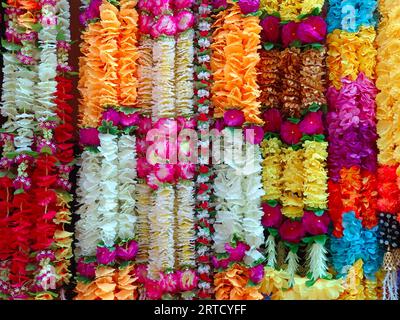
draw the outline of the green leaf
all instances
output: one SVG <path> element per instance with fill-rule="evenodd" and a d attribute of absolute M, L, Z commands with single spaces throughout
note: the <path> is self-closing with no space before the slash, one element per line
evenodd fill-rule
<path fill-rule="evenodd" d="M 85 149 L 86 150 L 90 152 L 97 153 L 99 153 L 99 150 L 97 146 L 86 146 Z"/>
<path fill-rule="evenodd" d="M 326 241 L 327 241 L 328 237 L 327 235 L 317 235 L 319 236 L 314 236 L 314 241 L 319 244 L 321 245 L 325 245 Z"/>
<path fill-rule="evenodd" d="M 298 252 L 300 245 L 296 243 L 296 244 L 291 243 L 287 242 L 284 242 L 285 246 L 287 246 L 290 250 L 292 253 L 296 254 Z"/>
<path fill-rule="evenodd" d="M 292 145 L 289 146 L 295 151 L 300 150 L 302 148 L 302 144 L 300 143 Z"/>
<path fill-rule="evenodd" d="M 275 237 L 277 237 L 279 234 L 278 230 L 274 228 L 267 228 L 267 229 L 270 234 L 271 235 Z"/>
<path fill-rule="evenodd" d="M 311 15 L 317 16 L 321 14 L 321 8 L 317 7 L 313 9 L 311 13 Z"/>
<path fill-rule="evenodd" d="M 278 201 L 276 200 L 268 200 L 267 202 L 269 206 L 274 207 L 276 207 L 278 205 Z"/>
<path fill-rule="evenodd" d="M 270 15 L 280 18 L 280 13 L 277 11 L 275 11 Z"/>
<path fill-rule="evenodd" d="M 31 25 L 31 27 L 34 31 L 39 32 L 43 29 L 43 28 L 42 24 L 38 23 Z"/>
<path fill-rule="evenodd" d="M 3 2 L 2 3 L 2 7 L 4 8 L 8 8 L 8 7 L 7 3 Z"/>
<path fill-rule="evenodd" d="M 278 135 L 280 134 L 269 132 L 264 135 L 264 139 L 268 140 L 273 138 L 277 138 L 281 137 Z"/>
<path fill-rule="evenodd" d="M 259 285 L 253 282 L 254 281 L 249 280 L 247 284 L 247 287 L 256 287 Z"/>
<path fill-rule="evenodd" d="M 67 74 L 71 76 L 78 76 L 79 74 L 79 72 L 73 71 L 68 71 Z"/>
<path fill-rule="evenodd" d="M 8 172 L 6 171 L 0 171 L 0 178 L 2 178 L 8 175 Z"/>
<path fill-rule="evenodd" d="M 306 244 L 310 244 L 314 242 L 314 237 L 306 237 L 302 239 L 302 242 Z"/>
<path fill-rule="evenodd" d="M 317 112 L 319 110 L 321 106 L 315 103 L 314 103 L 309 107 L 308 111 L 311 112 Z"/>
<path fill-rule="evenodd" d="M 290 20 L 281 20 L 280 24 L 283 25 L 287 24 L 291 22 Z"/>
<path fill-rule="evenodd" d="M 314 211 L 315 215 L 319 216 L 320 218 L 324 213 L 325 211 L 322 209 L 318 209 L 314 210 L 311 211 Z"/>
<path fill-rule="evenodd" d="M 52 151 L 50 147 L 46 146 L 45 146 L 41 148 L 41 153 L 44 154 L 52 155 Z"/>
<path fill-rule="evenodd" d="M 87 263 L 92 263 L 97 261 L 96 257 L 94 256 L 90 257 L 84 257 L 84 262 Z"/>
<path fill-rule="evenodd" d="M 92 280 L 86 277 L 79 275 L 76 276 L 76 281 L 79 282 L 81 282 L 85 284 L 88 284 L 92 282 Z"/>
<path fill-rule="evenodd" d="M 25 270 L 28 271 L 32 271 L 36 270 L 36 266 L 33 264 L 27 264 Z"/>
<path fill-rule="evenodd" d="M 254 16 L 259 17 L 263 14 L 261 10 L 257 10 L 257 11 L 249 13 L 250 14 L 246 14 L 243 16 L 248 17 Z"/>
<path fill-rule="evenodd" d="M 312 49 L 314 49 L 319 50 L 324 48 L 324 45 L 319 43 L 314 43 L 310 45 Z"/>
<path fill-rule="evenodd" d="M 266 42 L 262 44 L 262 46 L 264 50 L 268 51 L 274 48 L 275 45 L 272 43 L 270 42 Z"/>
<path fill-rule="evenodd" d="M 21 188 L 17 189 L 14 193 L 14 195 L 23 194 L 25 192 L 24 189 Z"/>
<path fill-rule="evenodd" d="M 294 41 L 289 45 L 296 48 L 300 48 L 302 45 L 301 41 L 297 40 Z"/>
<path fill-rule="evenodd" d="M 66 39 L 66 37 L 64 33 L 62 32 L 58 32 L 57 37 L 56 35 L 56 40 L 59 41 L 65 41 Z"/>
<path fill-rule="evenodd" d="M 308 14 L 301 14 L 297 16 L 297 20 L 302 20 L 310 15 Z"/>
<path fill-rule="evenodd" d="M 315 279 L 311 279 L 305 282 L 307 288 L 308 287 L 312 287 L 318 279 L 314 280 Z"/>
<path fill-rule="evenodd" d="M 7 40 L 3 39 L 1 41 L 2 47 L 6 49 L 6 50 L 13 51 L 18 51 L 22 49 L 22 46 L 14 43 L 8 42 Z"/>
<path fill-rule="evenodd" d="M 122 107 L 121 106 L 120 111 L 128 115 L 133 114 L 137 112 L 137 109 L 134 108 Z"/>
<path fill-rule="evenodd" d="M 292 118 L 288 118 L 287 120 L 295 124 L 298 124 L 301 120 L 298 118 L 290 117 Z"/>

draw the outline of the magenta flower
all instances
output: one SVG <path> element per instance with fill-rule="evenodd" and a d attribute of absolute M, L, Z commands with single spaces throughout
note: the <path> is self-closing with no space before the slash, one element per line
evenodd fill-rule
<path fill-rule="evenodd" d="M 214 128 L 219 131 L 221 131 L 225 128 L 225 124 L 223 119 L 221 118 L 217 119 L 216 119 L 214 124 Z"/>
<path fill-rule="evenodd" d="M 137 161 L 137 169 L 138 177 L 142 179 L 144 179 L 148 176 L 152 169 L 152 166 L 150 165 L 145 157 L 139 157 Z"/>
<path fill-rule="evenodd" d="M 177 31 L 177 27 L 176 22 L 174 17 L 169 15 L 164 15 L 159 18 L 159 19 L 154 25 L 151 30 L 151 35 L 155 38 L 159 37 L 161 35 L 173 36 L 175 35 Z"/>
<path fill-rule="evenodd" d="M 169 0 L 151 0 L 151 4 L 150 10 L 154 16 L 157 16 L 168 13 L 171 9 L 170 2 Z"/>
<path fill-rule="evenodd" d="M 147 144 L 145 139 L 143 138 L 137 138 L 136 145 L 136 152 L 139 154 L 146 154 L 147 148 Z"/>
<path fill-rule="evenodd" d="M 174 0 L 173 4 L 175 9 L 179 9 L 177 10 L 189 8 L 193 5 L 194 1 L 195 0 Z"/>
<path fill-rule="evenodd" d="M 191 270 L 186 270 L 182 271 L 177 271 L 176 273 L 178 281 L 180 291 L 190 291 L 194 290 L 197 286 L 199 278 L 198 277 L 195 271 Z"/>
<path fill-rule="evenodd" d="M 318 111 L 316 112 L 311 112 L 307 114 L 304 118 L 299 124 L 299 128 L 302 133 L 308 135 L 323 134 L 324 132 L 324 127 L 322 119 L 322 111 Z"/>
<path fill-rule="evenodd" d="M 174 165 L 170 164 L 156 164 L 154 167 L 155 171 L 154 172 L 157 179 L 162 183 L 173 183 L 175 179 L 175 170 Z"/>
<path fill-rule="evenodd" d="M 282 124 L 281 129 L 281 138 L 284 143 L 291 145 L 298 144 L 302 138 L 302 134 L 299 128 L 299 125 L 291 122 L 290 121 L 286 121 Z"/>
<path fill-rule="evenodd" d="M 176 178 L 179 179 L 180 178 L 184 180 L 190 180 L 194 178 L 196 170 L 196 166 L 195 164 L 185 163 L 178 163 L 175 168 L 176 174 Z"/>
<path fill-rule="evenodd" d="M 241 127 L 245 121 L 244 113 L 240 110 L 234 109 L 229 109 L 231 110 L 227 110 L 224 114 L 224 122 L 226 126 L 237 127 Z"/>
<path fill-rule="evenodd" d="M 180 11 L 175 17 L 176 25 L 178 31 L 182 32 L 193 27 L 195 19 L 193 13 L 190 12 L 186 10 L 182 10 L 184 11 Z"/>
<path fill-rule="evenodd" d="M 125 114 L 124 112 L 120 112 L 120 121 L 121 125 L 126 127 L 139 125 L 138 124 L 140 120 L 140 116 L 138 112 L 136 112 L 129 114 Z"/>
<path fill-rule="evenodd" d="M 257 284 L 261 282 L 263 280 L 264 276 L 264 267 L 262 264 L 258 264 L 260 265 L 250 268 L 250 279 L 253 283 Z"/>
<path fill-rule="evenodd" d="M 106 265 L 111 264 L 115 261 L 116 257 L 116 250 L 113 249 L 115 248 L 100 247 L 99 245 L 96 250 L 96 255 L 97 261 L 99 264 Z"/>
<path fill-rule="evenodd" d="M 282 122 L 282 117 L 280 111 L 277 109 L 274 108 L 266 110 L 263 114 L 263 119 L 265 123 L 264 126 L 264 131 L 268 133 L 268 132 L 279 133 L 281 128 Z"/>
<path fill-rule="evenodd" d="M 128 243 L 127 243 L 122 246 L 117 246 L 116 249 L 116 257 L 124 261 L 128 261 L 133 260 L 137 253 L 139 248 L 138 245 L 139 244 L 135 241 L 133 240 Z"/>
<path fill-rule="evenodd" d="M 153 171 L 146 176 L 146 183 L 151 189 L 156 190 L 159 188 L 159 181 L 156 177 Z"/>
<path fill-rule="evenodd" d="M 138 8 L 142 11 L 146 11 L 150 12 L 153 4 L 153 1 L 151 0 L 139 0 L 137 6 L 138 4 Z"/>
<path fill-rule="evenodd" d="M 77 273 L 82 276 L 88 278 L 94 278 L 95 276 L 96 268 L 96 264 L 95 262 L 87 263 L 84 262 L 83 258 L 80 258 L 77 265 Z"/>
<path fill-rule="evenodd" d="M 144 284 L 147 278 L 147 265 L 143 264 L 138 264 L 140 265 L 136 265 L 135 268 L 134 272 L 136 277 L 137 277 L 139 282 Z"/>
<path fill-rule="evenodd" d="M 280 20 L 280 18 L 273 16 L 267 16 L 267 17 L 262 20 L 261 20 L 260 24 L 263 29 L 262 33 L 262 37 L 263 41 L 272 42 L 270 43 L 275 43 L 279 42 L 281 29 Z"/>
<path fill-rule="evenodd" d="M 151 16 L 141 14 L 139 17 L 138 23 L 140 32 L 143 34 L 150 34 L 153 26 L 154 22 Z"/>
<path fill-rule="evenodd" d="M 260 1 L 261 0 L 239 0 L 238 3 L 242 13 L 245 14 L 249 14 L 255 12 L 259 9 Z"/>
<path fill-rule="evenodd" d="M 219 268 L 226 269 L 231 261 L 229 258 L 220 260 L 216 259 L 218 258 L 214 256 L 211 257 L 211 261 L 213 264 L 214 268 L 219 269 Z"/>
<path fill-rule="evenodd" d="M 147 278 L 145 284 L 145 286 L 146 298 L 150 300 L 157 300 L 161 299 L 162 295 L 163 295 L 163 291 L 158 281 L 152 280 Z"/>
<path fill-rule="evenodd" d="M 300 22 L 296 31 L 298 39 L 303 43 L 311 43 L 320 42 L 324 40 L 326 36 L 327 30 L 327 26 L 325 21 L 322 17 L 318 16 L 310 16 L 305 20 Z"/>
<path fill-rule="evenodd" d="M 189 118 L 189 119 L 182 116 L 178 116 L 176 119 L 177 123 L 177 128 L 178 132 L 184 129 L 195 129 L 197 125 L 197 122 L 195 118 Z"/>
<path fill-rule="evenodd" d="M 298 221 L 293 221 L 289 219 L 288 219 L 281 225 L 279 229 L 279 233 L 282 239 L 283 240 L 292 243 L 299 243 L 303 237 L 304 237 L 306 232 L 305 231 L 302 222 Z"/>
<path fill-rule="evenodd" d="M 263 208 L 264 215 L 262 219 L 262 225 L 266 228 L 279 228 L 283 220 L 283 216 L 281 210 L 282 209 L 281 205 L 277 205 L 274 207 L 270 206 L 267 202 L 262 204 L 262 210 Z"/>
<path fill-rule="evenodd" d="M 176 274 L 177 273 L 161 273 L 160 278 L 160 282 L 159 282 L 161 290 L 165 292 L 173 294 L 178 292 L 179 290 L 179 285 L 178 278 Z"/>
<path fill-rule="evenodd" d="M 282 43 L 284 47 L 288 47 L 291 43 L 298 39 L 297 34 L 298 23 L 292 21 L 284 25 L 282 29 Z"/>
<path fill-rule="evenodd" d="M 84 128 L 80 130 L 80 142 L 82 145 L 95 146 L 99 146 L 100 144 L 99 133 L 97 129 L 95 128 Z"/>
<path fill-rule="evenodd" d="M 302 220 L 305 231 L 314 236 L 317 235 L 326 234 L 328 231 L 328 227 L 330 222 L 330 218 L 326 212 L 321 216 L 317 216 L 314 212 L 310 211 L 306 211 L 305 210 L 304 215 Z"/>
<path fill-rule="evenodd" d="M 242 242 L 238 242 L 236 245 L 236 247 L 233 247 L 228 243 L 225 244 L 225 249 L 229 254 L 229 260 L 232 261 L 238 261 L 236 262 L 242 261 L 242 260 L 244 257 L 247 250 L 249 250 L 250 247 L 246 244 Z"/>
<path fill-rule="evenodd" d="M 120 116 L 119 112 L 115 110 L 110 108 L 102 114 L 102 120 L 109 122 L 113 122 L 111 123 L 115 126 L 118 126 L 120 122 Z"/>
<path fill-rule="evenodd" d="M 215 10 L 222 9 L 226 9 L 228 5 L 227 2 L 227 0 L 212 0 L 212 5 Z"/>
<path fill-rule="evenodd" d="M 262 127 L 261 126 L 253 125 L 248 125 L 250 126 L 246 126 L 244 130 L 244 135 L 247 142 L 253 144 L 257 144 L 257 145 L 261 143 L 264 137 L 264 131 Z"/>
<path fill-rule="evenodd" d="M 141 117 L 139 122 L 138 124 L 138 128 L 137 132 L 142 135 L 146 135 L 148 131 L 152 128 L 152 121 L 150 117 Z"/>
<path fill-rule="evenodd" d="M 172 119 L 165 118 L 161 118 L 154 124 L 154 128 L 158 129 L 159 130 L 161 134 L 169 135 L 173 135 L 176 136 L 177 134 L 178 128 L 178 124 L 176 120 Z"/>

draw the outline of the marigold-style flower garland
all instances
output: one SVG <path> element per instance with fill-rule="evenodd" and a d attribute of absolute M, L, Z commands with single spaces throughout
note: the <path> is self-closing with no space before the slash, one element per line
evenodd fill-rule
<path fill-rule="evenodd" d="M 138 125 L 142 134 L 148 118 L 141 117 L 136 108 L 138 80 L 137 60 L 138 56 L 138 45 L 136 37 L 138 26 L 138 15 L 133 1 L 122 0 L 117 3 L 113 2 L 93 0 L 82 9 L 81 22 L 87 26 L 83 36 L 82 50 L 83 56 L 80 61 L 80 77 L 79 88 L 82 96 L 80 110 L 80 143 L 85 148 L 82 154 L 78 185 L 79 214 L 80 218 L 76 225 L 76 235 L 78 240 L 76 252 L 77 260 L 77 299 L 100 300 L 130 300 L 138 298 L 139 285 L 133 261 L 138 251 L 137 232 L 136 224 L 138 219 L 136 215 L 137 139 L 134 133 Z"/>
<path fill-rule="evenodd" d="M 216 198 L 216 214 L 214 240 L 215 255 L 212 259 L 217 272 L 214 281 L 216 299 L 263 299 L 258 291 L 260 282 L 263 276 L 263 256 L 259 250 L 264 241 L 263 230 L 261 223 L 262 212 L 261 207 L 262 186 L 261 181 L 261 151 L 259 145 L 264 133 L 259 125 L 264 122 L 259 118 L 260 108 L 256 66 L 260 59 L 258 53 L 261 29 L 258 17 L 251 14 L 246 15 L 241 3 L 230 2 L 223 7 L 221 12 L 215 15 L 215 19 L 212 46 L 211 69 L 213 73 L 212 96 L 215 117 L 219 118 L 223 117 L 223 125 L 227 127 L 220 132 L 223 143 L 223 158 L 216 168 L 214 187 Z M 258 1 L 255 8 L 251 7 L 250 13 L 258 10 Z M 249 125 L 241 129 L 246 120 Z"/>
<path fill-rule="evenodd" d="M 377 284 L 375 275 L 380 266 L 382 257 L 377 238 L 377 224 L 376 161 L 377 157 L 376 140 L 375 98 L 377 91 L 374 84 L 376 59 L 376 52 L 374 41 L 376 34 L 374 27 L 376 22 L 373 18 L 377 3 L 373 1 L 362 2 L 357 1 L 344 9 L 345 4 L 331 1 L 328 16 L 330 34 L 327 39 L 328 45 L 328 56 L 327 61 L 331 86 L 328 91 L 329 111 L 328 117 L 329 145 L 330 156 L 329 160 L 330 176 L 329 186 L 330 196 L 329 201 L 330 215 L 334 224 L 334 228 L 331 243 L 332 263 L 338 277 L 345 277 L 343 266 L 348 265 L 353 265 L 358 259 L 362 259 L 363 272 L 361 280 L 367 279 L 369 291 Z M 354 10 L 353 17 L 360 15 L 361 19 L 351 21 L 342 16 L 349 10 Z M 360 284 L 363 291 L 364 281 Z M 356 243 L 362 243 L 359 248 Z M 365 248 L 370 251 L 365 252 Z"/>
<path fill-rule="evenodd" d="M 380 240 L 386 251 L 383 264 L 385 275 L 383 283 L 383 300 L 399 300 L 398 285 L 398 270 L 400 266 L 400 253 L 398 249 L 400 244 L 399 227 L 399 213 L 400 209 L 399 194 L 399 140 L 398 127 L 399 123 L 398 110 L 398 104 L 399 98 L 396 92 L 398 85 L 396 78 L 397 71 L 389 72 L 396 65 L 392 51 L 398 41 L 393 39 L 393 35 L 398 34 L 399 30 L 397 22 L 400 17 L 399 1 L 393 1 L 381 0 L 379 4 L 381 19 L 377 38 L 378 52 L 378 61 L 376 69 L 377 78 L 376 83 L 379 92 L 376 98 L 377 108 L 377 129 L 379 137 L 377 142 L 379 151 L 378 158 L 379 167 L 377 177 L 377 185 L 378 195 L 377 208 L 380 214 L 379 218 Z"/>

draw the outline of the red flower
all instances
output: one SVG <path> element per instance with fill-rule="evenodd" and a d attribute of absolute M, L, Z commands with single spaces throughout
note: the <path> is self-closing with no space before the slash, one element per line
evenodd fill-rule
<path fill-rule="evenodd" d="M 328 228 L 330 221 L 328 214 L 325 211 L 322 216 L 317 216 L 314 212 L 310 211 L 306 211 L 305 210 L 304 215 L 302 220 L 305 231 L 314 236 L 317 235 L 326 234 L 328 230 Z"/>
<path fill-rule="evenodd" d="M 300 123 L 299 126 L 300 131 L 304 134 L 308 135 L 323 134 L 324 132 L 324 128 L 322 118 L 322 114 L 321 110 L 316 112 L 312 112 L 308 113 Z"/>
<path fill-rule="evenodd" d="M 265 123 L 264 126 L 264 131 L 266 132 L 270 132 L 279 133 L 282 123 L 282 117 L 280 111 L 277 109 L 272 108 L 267 110 L 263 113 L 263 118 Z"/>
<path fill-rule="evenodd" d="M 288 219 L 281 225 L 279 229 L 279 233 L 282 239 L 283 240 L 292 243 L 299 243 L 301 240 L 305 235 L 305 231 L 302 222 L 298 221 L 293 221 L 289 219 Z"/>
<path fill-rule="evenodd" d="M 276 43 L 279 41 L 280 37 L 280 32 L 281 28 L 280 23 L 280 18 L 273 16 L 267 16 L 267 17 L 262 20 L 261 20 L 260 24 L 263 29 L 262 33 L 262 37 L 263 41 L 272 42 L 272 43 Z"/>
<path fill-rule="evenodd" d="M 262 206 L 264 213 L 264 215 L 262 219 L 262 225 L 266 228 L 279 228 L 282 222 L 283 218 L 283 216 L 281 212 L 281 205 L 277 205 L 274 207 L 271 206 L 267 203 L 263 203 Z"/>
<path fill-rule="evenodd" d="M 318 16 L 310 16 L 305 20 L 299 23 L 297 30 L 297 36 L 300 41 L 307 44 L 310 43 L 320 42 L 324 40 L 327 32 L 327 26 L 325 21 L 322 17 Z"/>
<path fill-rule="evenodd" d="M 298 144 L 302 138 L 302 134 L 299 128 L 299 125 L 291 122 L 290 121 L 286 121 L 282 124 L 281 129 L 281 135 L 282 141 L 286 143 L 291 145 Z"/>
<path fill-rule="evenodd" d="M 287 47 L 298 38 L 297 35 L 297 31 L 298 25 L 297 23 L 292 21 L 284 25 L 282 29 L 282 43 L 284 47 Z"/>
<path fill-rule="evenodd" d="M 199 169 L 199 172 L 202 174 L 207 174 L 209 172 L 209 168 L 207 166 L 201 165 Z"/>

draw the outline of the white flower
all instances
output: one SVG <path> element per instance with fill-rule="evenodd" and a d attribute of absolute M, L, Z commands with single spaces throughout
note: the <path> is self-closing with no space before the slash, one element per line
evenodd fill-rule
<path fill-rule="evenodd" d="M 201 31 L 206 31 L 210 30 L 211 26 L 211 24 L 206 21 L 201 21 L 198 26 L 198 29 Z"/>
<path fill-rule="evenodd" d="M 202 71 L 198 73 L 198 78 L 201 80 L 208 80 L 210 77 L 210 73 L 205 71 Z"/>
<path fill-rule="evenodd" d="M 197 93 L 200 98 L 207 97 L 209 97 L 210 94 L 208 90 L 204 89 L 199 89 Z"/>

